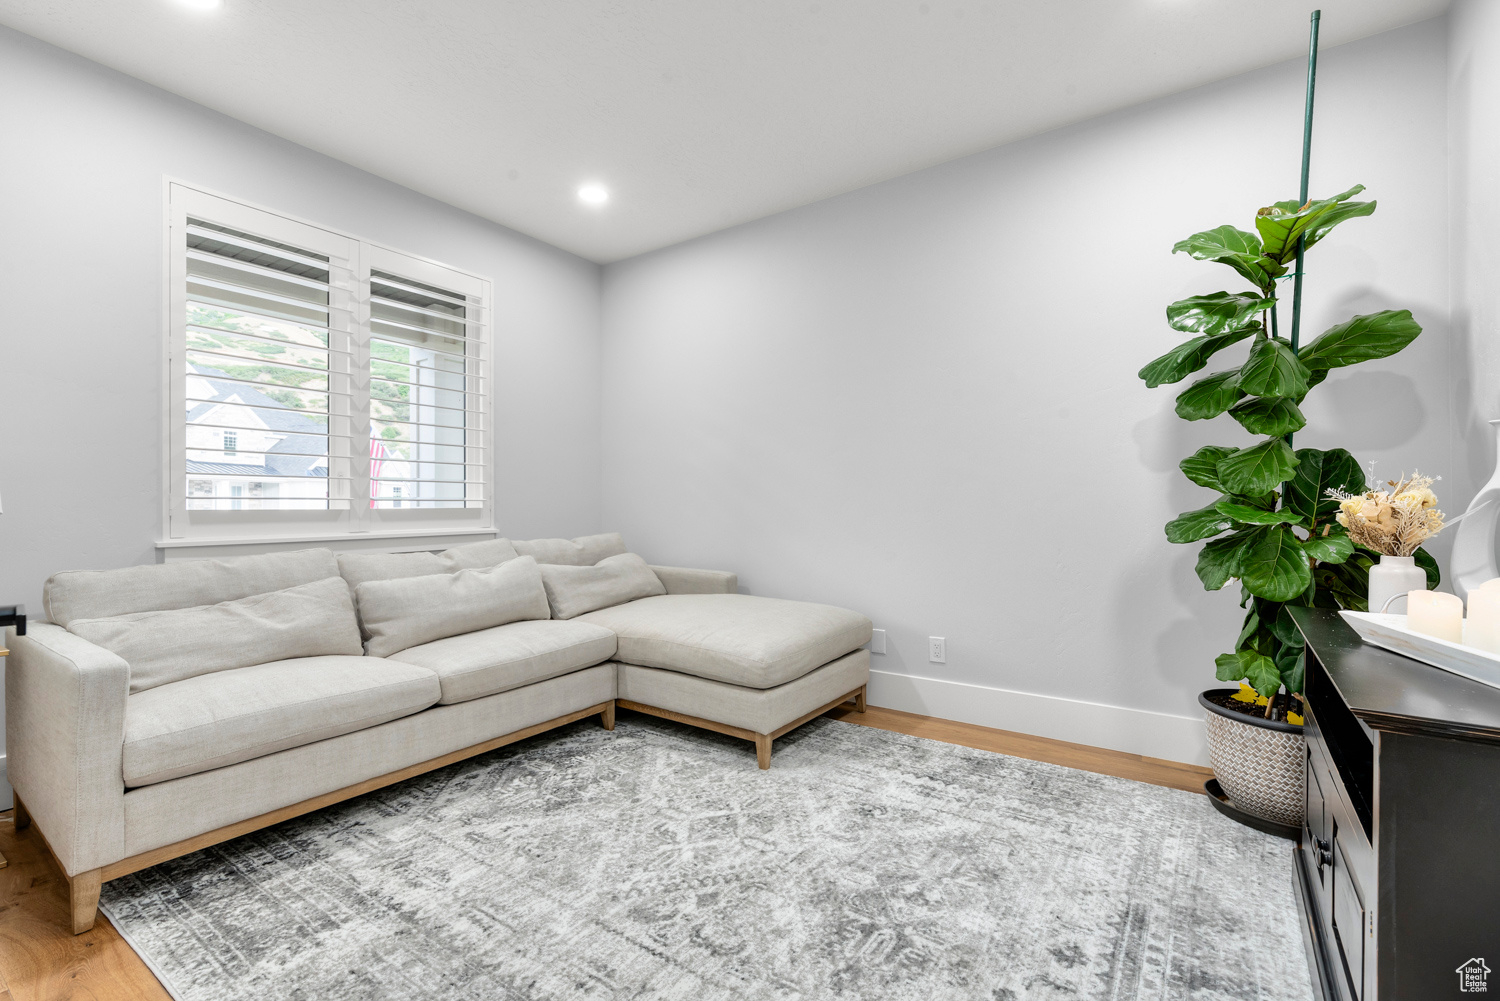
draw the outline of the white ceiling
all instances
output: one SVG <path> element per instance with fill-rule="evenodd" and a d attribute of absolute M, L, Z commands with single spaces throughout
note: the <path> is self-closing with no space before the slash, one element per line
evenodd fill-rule
<path fill-rule="evenodd" d="M 1304 53 L 1310 0 L 509 0 L 227 0 L 214 12 L 194 11 L 177 0 L 0 0 L 0 22 L 321 152 L 589 258 L 610 262 L 1056 127 Z M 1323 45 L 1332 45 L 1440 14 L 1449 0 L 1323 0 Z M 588 180 L 606 184 L 614 196 L 603 209 L 580 205 L 575 190 Z"/>

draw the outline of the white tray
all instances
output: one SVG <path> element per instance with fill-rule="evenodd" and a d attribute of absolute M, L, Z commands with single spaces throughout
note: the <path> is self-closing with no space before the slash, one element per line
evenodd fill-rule
<path fill-rule="evenodd" d="M 1359 635 L 1364 642 L 1380 647 L 1491 687 L 1500 688 L 1500 656 L 1475 647 L 1460 644 L 1410 630 L 1406 627 L 1407 616 L 1403 614 L 1378 614 L 1344 610 L 1339 613 Z"/>

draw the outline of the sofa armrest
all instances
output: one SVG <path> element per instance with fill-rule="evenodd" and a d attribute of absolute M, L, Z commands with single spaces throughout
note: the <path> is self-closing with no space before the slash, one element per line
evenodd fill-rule
<path fill-rule="evenodd" d="M 737 575 L 731 572 L 688 568 L 657 566 L 649 567 L 663 583 L 667 594 L 689 594 L 736 593 L 738 586 Z"/>
<path fill-rule="evenodd" d="M 24 637 L 9 628 L 5 636 L 10 652 L 5 671 L 7 771 L 10 782 L 70 878 L 123 858 L 124 852 L 124 789 L 122 764 L 126 702 L 129 692 L 130 667 L 119 656 L 51 624 L 32 624 Z"/>

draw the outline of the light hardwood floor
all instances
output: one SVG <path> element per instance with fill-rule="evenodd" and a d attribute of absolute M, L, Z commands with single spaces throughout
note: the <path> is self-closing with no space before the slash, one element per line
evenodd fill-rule
<path fill-rule="evenodd" d="M 862 715 L 851 706 L 842 706 L 826 713 L 831 718 L 930 739 L 1134 780 L 1204 794 L 1204 782 L 1214 776 L 1210 768 L 1095 747 L 871 706 Z"/>
<path fill-rule="evenodd" d="M 8 811 L 0 814 L 0 851 L 10 863 L 0 870 L 0 1001 L 171 1001 L 160 984 L 102 914 L 94 929 L 77 937 L 70 933 L 67 883 L 33 829 L 16 834 Z M 830 710 L 827 715 L 847 722 L 1201 793 L 1210 769 L 870 706 L 863 715 L 847 706 Z"/>

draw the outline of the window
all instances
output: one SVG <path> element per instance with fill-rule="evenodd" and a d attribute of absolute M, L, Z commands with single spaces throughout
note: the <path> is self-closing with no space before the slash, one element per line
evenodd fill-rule
<path fill-rule="evenodd" d="M 283 536 L 327 537 L 361 533 L 461 532 L 491 527 L 487 323 L 489 283 L 481 278 L 175 183 L 171 188 L 171 261 L 168 363 L 173 396 L 166 521 L 169 539 L 226 541 Z"/>

